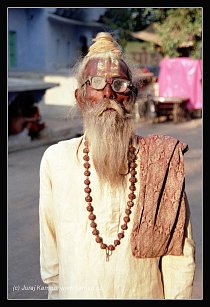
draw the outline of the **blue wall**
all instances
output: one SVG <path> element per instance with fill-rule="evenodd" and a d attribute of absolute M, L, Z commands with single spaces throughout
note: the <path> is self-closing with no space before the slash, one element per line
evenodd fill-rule
<path fill-rule="evenodd" d="M 47 70 L 54 71 L 58 69 L 68 68 L 74 61 L 76 54 L 75 54 L 77 46 L 74 36 L 76 31 L 74 25 L 70 25 L 54 22 L 56 21 L 47 20 L 47 25 L 46 48 L 47 66 Z"/>
<path fill-rule="evenodd" d="M 81 50 L 80 36 L 82 35 L 86 36 L 88 46 L 92 41 L 93 33 L 98 32 L 99 28 L 90 27 L 80 25 L 76 25 L 49 19 L 47 17 L 49 13 L 54 13 L 55 9 L 50 8 L 46 9 L 45 8 L 47 33 L 46 38 L 46 50 L 47 64 L 46 66 L 48 71 L 54 71 L 58 69 L 65 69 L 73 66 L 78 58 Z M 83 21 L 94 21 L 98 19 L 100 15 L 104 12 L 105 8 L 96 8 L 90 9 L 84 8 L 82 13 Z"/>
<path fill-rule="evenodd" d="M 8 8 L 8 31 L 16 31 L 16 56 L 17 62 L 16 69 L 23 70 L 42 70 L 46 68 L 45 53 L 45 48 L 46 24 L 44 16 L 44 9 L 34 9 L 26 8 L 28 9 L 16 8 Z"/>
<path fill-rule="evenodd" d="M 16 67 L 11 67 L 9 62 L 9 70 L 50 72 L 54 72 L 60 69 L 67 69 L 73 65 L 78 57 L 81 48 L 80 35 L 86 35 L 88 44 L 89 45 L 94 34 L 95 33 L 102 29 L 95 27 L 76 25 L 49 19 L 48 15 L 56 10 L 56 8 L 8 8 L 8 31 L 16 31 Z M 84 8 L 84 20 L 89 21 L 94 21 L 98 19 L 100 14 L 104 13 L 104 9 L 98 8 L 88 9 L 90 8 Z"/>

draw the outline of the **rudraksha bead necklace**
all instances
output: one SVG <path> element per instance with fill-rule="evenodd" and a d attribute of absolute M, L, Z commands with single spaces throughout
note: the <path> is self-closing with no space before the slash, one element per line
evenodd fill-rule
<path fill-rule="evenodd" d="M 103 238 L 99 235 L 99 231 L 97 228 L 96 219 L 96 215 L 93 213 L 94 209 L 92 205 L 92 201 L 90 183 L 91 183 L 89 178 L 91 173 L 90 172 L 90 165 L 89 161 L 90 159 L 88 154 L 89 152 L 88 140 L 85 138 L 83 153 L 84 153 L 83 159 L 86 161 L 83 165 L 85 169 L 84 175 L 86 176 L 85 182 L 85 188 L 84 190 L 87 195 L 85 198 L 85 200 L 88 204 L 86 208 L 89 213 L 88 217 L 91 221 L 90 225 L 93 229 L 92 233 L 95 237 L 96 242 L 100 244 L 100 247 L 106 251 L 106 261 L 109 261 L 109 258 L 114 250 L 119 245 L 121 240 L 124 236 L 124 231 L 128 228 L 127 224 L 129 223 L 130 219 L 131 209 L 134 205 L 134 200 L 136 197 L 134 191 L 136 190 L 135 183 L 137 182 L 136 175 L 137 174 L 136 169 L 137 165 L 136 163 L 137 157 L 135 153 L 136 149 L 131 143 L 129 146 L 129 151 L 128 155 L 130 179 L 129 178 L 130 184 L 129 189 L 131 191 L 128 196 L 129 199 L 127 203 L 127 207 L 125 211 L 124 224 L 121 225 L 121 232 L 118 233 L 118 237 L 113 244 L 108 245 L 103 242 Z"/>

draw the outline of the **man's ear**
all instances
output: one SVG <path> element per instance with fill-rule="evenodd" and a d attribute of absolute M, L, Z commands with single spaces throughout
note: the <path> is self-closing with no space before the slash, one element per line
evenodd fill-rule
<path fill-rule="evenodd" d="M 84 99 L 83 99 L 81 91 L 78 89 L 76 89 L 75 92 L 75 98 L 77 102 L 79 105 L 80 109 L 83 109 L 84 105 Z"/>

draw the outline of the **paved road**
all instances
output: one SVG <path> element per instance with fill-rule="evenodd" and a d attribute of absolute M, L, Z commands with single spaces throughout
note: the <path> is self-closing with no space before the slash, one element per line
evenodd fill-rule
<path fill-rule="evenodd" d="M 35 148 L 9 153 L 8 160 L 8 299 L 47 299 L 47 292 L 45 287 L 41 280 L 39 270 L 39 244 L 38 211 L 39 179 L 39 166 L 41 157 L 47 146 L 47 145 Z M 142 124 L 137 126 L 138 133 L 142 135 L 153 133 L 165 134 L 177 137 L 181 140 L 188 143 L 190 150 L 185 156 L 186 184 L 186 188 L 191 209 L 192 221 L 194 238 L 196 242 L 196 260 L 197 266 L 196 270 L 193 294 L 193 299 L 203 299 L 202 278 L 202 124 L 201 120 L 194 120 L 186 123 L 176 124 L 171 122 L 154 124 Z"/>

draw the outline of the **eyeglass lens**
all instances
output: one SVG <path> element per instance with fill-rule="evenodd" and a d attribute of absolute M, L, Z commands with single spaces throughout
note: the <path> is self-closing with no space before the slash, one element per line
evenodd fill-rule
<path fill-rule="evenodd" d="M 111 85 L 112 89 L 117 92 L 123 92 L 127 89 L 128 85 L 128 84 L 127 80 L 122 80 L 124 79 L 115 78 L 117 79 L 114 79 Z M 107 83 L 105 78 L 101 77 L 92 77 L 90 81 L 91 85 L 94 89 L 96 89 L 100 90 L 104 88 Z"/>

